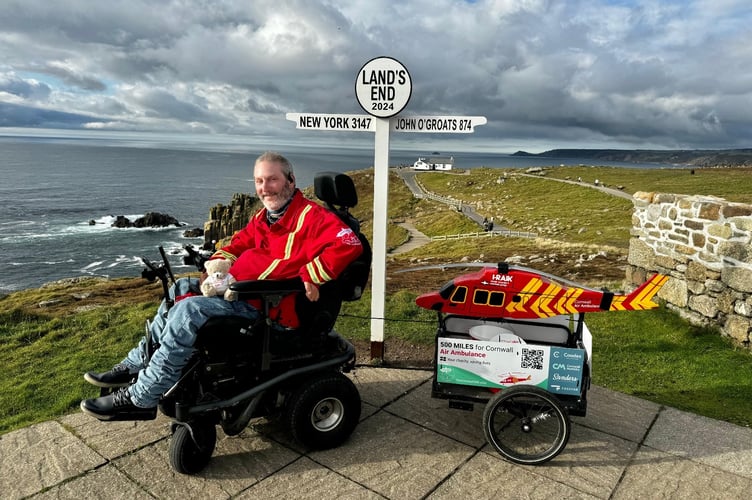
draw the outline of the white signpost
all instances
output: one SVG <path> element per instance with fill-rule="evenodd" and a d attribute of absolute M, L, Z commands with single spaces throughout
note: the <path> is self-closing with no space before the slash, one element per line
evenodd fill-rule
<path fill-rule="evenodd" d="M 355 84 L 356 96 L 360 105 L 369 115 L 342 114 L 286 113 L 286 119 L 296 122 L 296 129 L 317 130 L 374 132 L 374 190 L 372 251 L 373 249 L 371 316 L 371 358 L 383 360 L 384 346 L 384 317 L 386 269 L 386 250 L 388 183 L 390 132 L 425 133 L 473 133 L 475 127 L 486 124 L 486 117 L 479 116 L 397 116 L 406 106 L 412 94 L 412 81 L 408 71 L 399 61 L 388 57 L 378 57 L 367 62 L 358 73 Z"/>

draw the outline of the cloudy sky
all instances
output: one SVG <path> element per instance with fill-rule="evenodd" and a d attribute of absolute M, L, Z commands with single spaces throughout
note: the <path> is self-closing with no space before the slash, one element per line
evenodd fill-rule
<path fill-rule="evenodd" d="M 358 69 L 375 56 L 391 56 L 407 66 L 414 86 L 405 115 L 483 115 L 489 123 L 461 140 L 507 153 L 522 149 L 537 152 L 556 147 L 604 147 L 681 149 L 752 147 L 752 3 L 748 0 L 272 0 L 52 0 L 0 0 L 0 135 L 26 128 L 105 133 L 174 134 L 187 137 L 274 140 L 323 140 L 326 132 L 300 132 L 284 117 L 287 112 L 364 113 L 356 101 L 354 84 Z M 427 141 L 426 134 L 399 134 L 399 141 Z M 342 141 L 364 141 L 367 134 L 349 133 Z"/>

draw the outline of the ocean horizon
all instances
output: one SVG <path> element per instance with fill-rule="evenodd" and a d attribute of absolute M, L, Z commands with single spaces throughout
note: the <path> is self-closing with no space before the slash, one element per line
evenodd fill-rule
<path fill-rule="evenodd" d="M 189 143 L 171 144 L 142 141 L 125 142 L 63 137 L 0 136 L 2 184 L 0 188 L 0 247 L 8 265 L 0 281 L 0 293 L 38 287 L 48 282 L 84 276 L 119 277 L 138 277 L 143 267 L 141 256 L 155 260 L 159 258 L 157 246 L 164 246 L 177 273 L 190 270 L 181 263 L 185 244 L 201 245 L 204 238 L 187 238 L 182 235 L 186 229 L 202 228 L 212 206 L 229 203 L 234 193 L 253 192 L 252 163 L 264 148 L 197 144 L 193 149 Z M 287 144 L 278 150 L 292 161 L 299 187 L 311 186 L 316 171 L 344 172 L 372 168 L 374 149 L 346 147 Z M 411 165 L 420 156 L 453 156 L 455 168 L 500 167 L 523 168 L 546 166 L 590 164 L 588 160 L 513 156 L 508 154 L 482 152 L 398 150 L 390 151 L 390 165 Z M 132 221 L 148 212 L 166 213 L 180 220 L 182 227 L 121 229 L 110 226 L 116 216 L 126 216 Z M 609 162 L 613 166 L 645 168 L 671 167 L 670 165 Z"/>

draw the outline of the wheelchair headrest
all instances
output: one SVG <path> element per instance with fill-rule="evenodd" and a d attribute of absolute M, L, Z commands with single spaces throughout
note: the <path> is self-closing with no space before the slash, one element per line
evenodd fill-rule
<path fill-rule="evenodd" d="M 351 208 L 356 207 L 358 200 L 357 193 L 354 183 L 350 177 L 343 173 L 331 172 L 320 172 L 315 175 L 314 182 L 314 188 L 316 196 L 322 201 L 331 206 L 337 206 Z"/>

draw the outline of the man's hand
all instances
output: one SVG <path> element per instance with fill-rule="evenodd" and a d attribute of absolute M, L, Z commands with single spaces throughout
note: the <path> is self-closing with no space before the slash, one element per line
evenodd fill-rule
<path fill-rule="evenodd" d="M 319 290 L 318 286 L 310 282 L 304 282 L 305 292 L 307 299 L 312 302 L 316 302 L 319 297 Z"/>

